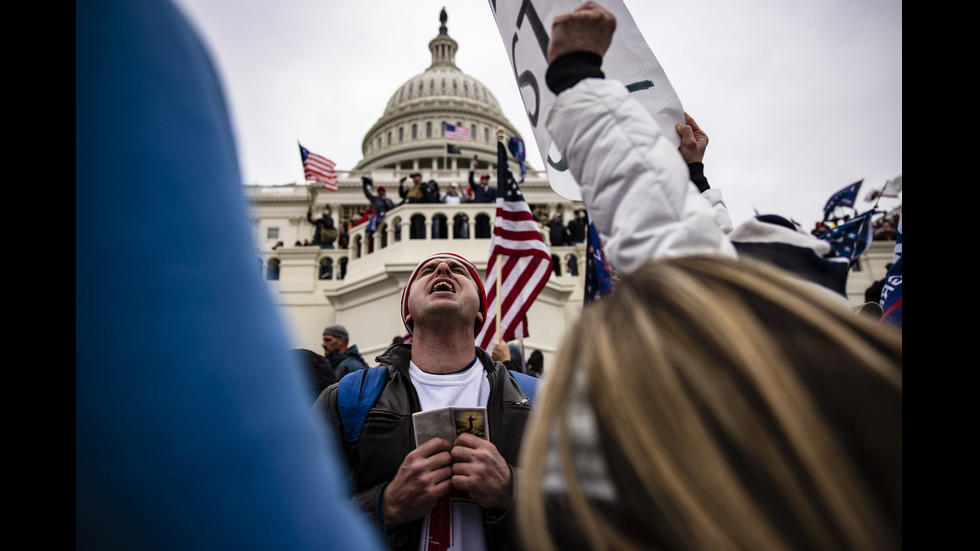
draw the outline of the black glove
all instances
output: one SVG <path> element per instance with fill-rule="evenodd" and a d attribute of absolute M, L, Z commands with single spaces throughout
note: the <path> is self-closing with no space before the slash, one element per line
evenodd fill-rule
<path fill-rule="evenodd" d="M 362 182 L 369 185 L 373 185 L 373 180 L 371 176 L 369 175 L 366 175 L 362 176 Z"/>

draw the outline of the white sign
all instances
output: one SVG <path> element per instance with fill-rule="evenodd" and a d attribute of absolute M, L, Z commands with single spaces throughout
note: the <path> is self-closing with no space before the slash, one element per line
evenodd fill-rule
<path fill-rule="evenodd" d="M 572 11 L 584 2 L 578 0 L 488 0 L 512 66 L 552 190 L 569 200 L 581 200 L 579 185 L 569 173 L 544 124 L 556 98 L 546 85 L 547 48 L 554 16 Z M 602 0 L 601 5 L 616 17 L 616 30 L 611 44 L 603 59 L 602 68 L 606 78 L 622 82 L 650 113 L 662 128 L 666 137 L 679 146 L 680 138 L 673 129 L 676 123 L 685 123 L 684 111 L 665 73 L 637 27 L 629 11 L 622 0 Z"/>

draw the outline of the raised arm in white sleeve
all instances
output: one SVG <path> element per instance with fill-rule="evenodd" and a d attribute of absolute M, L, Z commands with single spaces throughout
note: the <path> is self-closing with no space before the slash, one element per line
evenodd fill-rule
<path fill-rule="evenodd" d="M 630 272 L 647 260 L 699 254 L 714 254 L 736 257 L 735 248 L 715 221 L 711 206 L 689 180 L 688 169 L 674 144 L 664 136 L 663 131 L 643 105 L 631 97 L 622 82 L 588 77 L 559 94 L 546 122 L 547 128 L 571 173 L 581 186 L 583 201 L 600 235 L 609 261 L 620 272 Z"/>

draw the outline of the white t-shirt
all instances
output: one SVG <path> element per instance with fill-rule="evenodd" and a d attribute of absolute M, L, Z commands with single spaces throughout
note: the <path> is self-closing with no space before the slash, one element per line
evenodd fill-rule
<path fill-rule="evenodd" d="M 425 517 L 419 551 L 481 550 L 485 549 L 482 512 L 479 506 L 463 492 L 452 490 L 441 498 Z M 482 365 L 475 359 L 468 369 L 460 373 L 444 374 L 435 374 L 424 372 L 411 361 L 409 367 L 409 375 L 419 397 L 422 411 L 447 406 L 469 406 L 486 407 L 490 392 L 490 384 Z"/>

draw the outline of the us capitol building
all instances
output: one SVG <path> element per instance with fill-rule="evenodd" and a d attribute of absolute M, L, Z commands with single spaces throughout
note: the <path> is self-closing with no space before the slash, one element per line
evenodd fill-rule
<path fill-rule="evenodd" d="M 322 353 L 320 334 L 326 325 L 344 324 L 368 364 L 405 331 L 399 315 L 401 292 L 416 264 L 433 253 L 454 252 L 472 261 L 483 274 L 490 252 L 490 237 L 475 238 L 477 224 L 494 223 L 495 205 L 491 203 L 436 204 L 406 203 L 388 212 L 370 244 L 363 223 L 351 228 L 348 249 L 291 246 L 312 238 L 314 227 L 307 220 L 307 207 L 313 202 L 313 217 L 318 219 L 323 207 L 328 205 L 338 227 L 345 221 L 356 223 L 369 203 L 362 190 L 361 175 L 371 175 L 375 188 L 382 185 L 397 206 L 400 179 L 418 171 L 425 181 L 435 178 L 442 193 L 454 181 L 465 194 L 472 158 L 478 158 L 477 175 L 488 172 L 495 187 L 497 127 L 503 127 L 505 138 L 521 136 L 507 118 L 489 87 L 456 67 L 457 42 L 450 37 L 443 18 L 438 35 L 429 42 L 432 61 L 427 69 L 397 86 L 378 120 L 362 139 L 363 158 L 352 170 L 338 170 L 339 191 L 328 191 L 320 184 L 244 185 L 257 249 L 257 267 L 266 277 L 275 302 L 279 308 L 294 346 Z M 526 357 L 536 348 L 544 354 L 546 371 L 566 330 L 578 316 L 584 301 L 585 245 L 549 247 L 561 274 L 554 273 L 528 312 L 529 336 L 523 340 Z M 566 226 L 581 203 L 564 198 L 552 191 L 545 172 L 529 163 L 521 189 L 536 219 L 561 209 Z M 848 294 L 853 306 L 863 303 L 864 289 L 885 274 L 884 264 L 890 262 L 895 242 L 874 242 L 848 277 Z M 446 123 L 470 129 L 472 140 L 447 142 L 442 134 Z M 408 230 L 413 219 L 425 221 L 426 238 L 412 239 Z M 433 239 L 433 221 L 445 216 L 446 230 Z M 470 228 L 463 238 L 453 232 L 456 220 Z M 460 146 L 460 154 L 447 154 L 447 143 Z M 544 242 L 550 246 L 548 232 L 542 227 Z M 519 178 L 519 167 L 512 162 L 511 170 Z M 280 240 L 286 246 L 272 249 Z"/>

